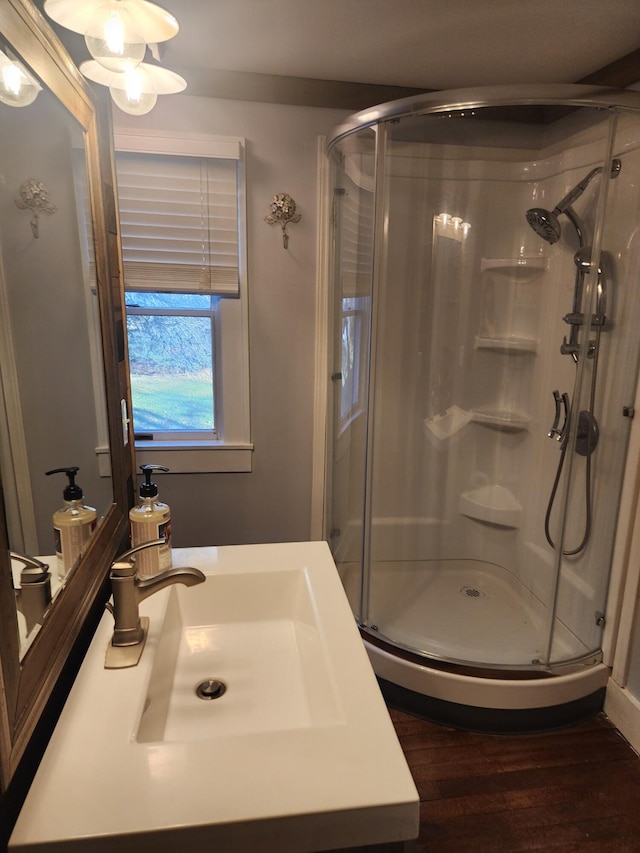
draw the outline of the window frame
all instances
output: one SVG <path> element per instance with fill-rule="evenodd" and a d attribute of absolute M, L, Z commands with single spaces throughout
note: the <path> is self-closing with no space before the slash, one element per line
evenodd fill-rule
<path fill-rule="evenodd" d="M 215 382 L 218 398 L 216 412 L 216 439 L 135 439 L 136 464 L 156 463 L 164 465 L 175 473 L 220 472 L 251 472 L 253 445 L 251 441 L 249 385 L 249 342 L 247 273 L 245 140 L 240 137 L 224 137 L 184 133 L 173 133 L 133 129 L 119 130 L 114 131 L 115 152 L 121 151 L 205 158 L 228 158 L 236 160 L 238 165 L 239 271 L 239 298 L 220 298 L 216 305 L 214 337 L 216 373 Z"/>

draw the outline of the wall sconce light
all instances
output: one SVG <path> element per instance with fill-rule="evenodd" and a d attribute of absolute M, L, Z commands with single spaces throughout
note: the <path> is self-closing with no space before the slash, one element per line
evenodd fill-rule
<path fill-rule="evenodd" d="M 26 69 L 20 61 L 8 55 L 0 50 L 0 102 L 15 107 L 23 107 L 33 103 L 41 89 L 40 85 Z"/>
<path fill-rule="evenodd" d="M 182 77 L 164 68 L 152 58 L 147 58 L 148 47 L 172 39 L 179 30 L 178 21 L 171 13 L 148 0 L 82 0 L 45 0 L 44 9 L 53 20 L 70 30 L 82 34 L 92 59 L 82 63 L 79 70 L 90 80 L 109 87 L 112 98 L 119 108 L 132 115 L 144 115 L 156 105 L 158 95 L 176 93 L 184 90 L 187 84 Z"/>
<path fill-rule="evenodd" d="M 280 222 L 283 240 L 283 247 L 287 250 L 289 236 L 286 231 L 287 225 L 291 222 L 296 223 L 301 220 L 301 214 L 296 213 L 296 204 L 292 197 L 285 193 L 278 193 L 273 198 L 270 205 L 270 214 L 265 217 L 265 222 L 271 225 Z"/>
<path fill-rule="evenodd" d="M 20 191 L 20 199 L 15 200 L 16 206 L 21 209 L 28 209 L 34 213 L 30 222 L 34 238 L 39 238 L 39 215 L 42 213 L 52 214 L 56 212 L 57 207 L 51 204 L 49 190 L 44 182 L 33 179 L 28 179 L 21 184 Z"/>

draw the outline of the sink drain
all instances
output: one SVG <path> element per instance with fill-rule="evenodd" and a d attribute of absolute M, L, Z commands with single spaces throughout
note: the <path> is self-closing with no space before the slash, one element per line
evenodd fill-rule
<path fill-rule="evenodd" d="M 198 684 L 195 689 L 195 692 L 198 698 L 205 700 L 211 700 L 219 698 L 226 692 L 227 686 L 222 680 L 214 678 L 208 678 Z"/>

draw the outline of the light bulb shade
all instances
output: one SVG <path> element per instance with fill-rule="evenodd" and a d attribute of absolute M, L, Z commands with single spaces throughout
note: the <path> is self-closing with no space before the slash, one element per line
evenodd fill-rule
<path fill-rule="evenodd" d="M 112 0 L 116 5 L 127 12 L 135 23 L 135 28 L 145 44 L 153 44 L 173 38 L 179 30 L 179 23 L 172 14 L 163 8 L 146 0 Z M 46 0 L 43 8 L 51 19 L 66 28 L 84 35 L 90 30 L 98 10 L 105 4 L 105 0 Z"/>
<path fill-rule="evenodd" d="M 145 92 L 134 86 L 130 88 L 120 89 L 116 87 L 110 87 L 110 94 L 115 104 L 124 112 L 131 115 L 138 116 L 146 114 L 151 111 L 156 104 L 158 98 L 157 93 Z"/>
<path fill-rule="evenodd" d="M 97 10 L 85 33 L 85 42 L 92 57 L 110 71 L 123 72 L 139 64 L 144 57 L 146 46 L 144 38 L 137 28 L 135 19 L 128 10 L 126 3 L 121 0 L 106 0 Z"/>
<path fill-rule="evenodd" d="M 42 88 L 19 60 L 10 58 L 0 50 L 0 102 L 13 107 L 23 107 L 33 103 Z"/>
<path fill-rule="evenodd" d="M 161 66 L 143 62 L 133 70 L 144 74 L 142 86 L 158 95 L 175 94 L 183 91 L 186 87 L 186 81 L 179 75 Z M 84 61 L 80 66 L 81 73 L 90 80 L 101 85 L 114 89 L 126 90 L 126 74 L 110 72 L 94 60 Z"/>
<path fill-rule="evenodd" d="M 120 109 L 131 115 L 143 115 L 149 112 L 155 106 L 158 96 L 152 79 L 143 65 L 127 71 L 123 74 L 114 75 L 113 81 L 110 86 L 110 93 L 113 100 Z"/>

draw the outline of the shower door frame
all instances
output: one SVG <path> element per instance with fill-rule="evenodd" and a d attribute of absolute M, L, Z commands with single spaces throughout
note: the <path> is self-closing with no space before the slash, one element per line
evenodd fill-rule
<path fill-rule="evenodd" d="M 383 123 L 375 127 L 374 204 L 374 229 L 371 318 L 369 335 L 367 413 L 367 423 L 365 445 L 365 477 L 362 534 L 362 557 L 360 599 L 360 627 L 367 628 L 369 620 L 372 516 L 371 509 L 373 470 L 371 451 L 374 439 L 376 361 L 377 355 L 380 285 L 383 256 L 386 246 L 384 238 L 385 222 L 384 209 L 385 197 L 381 189 L 384 185 L 384 171 L 386 159 L 387 124 Z"/>

